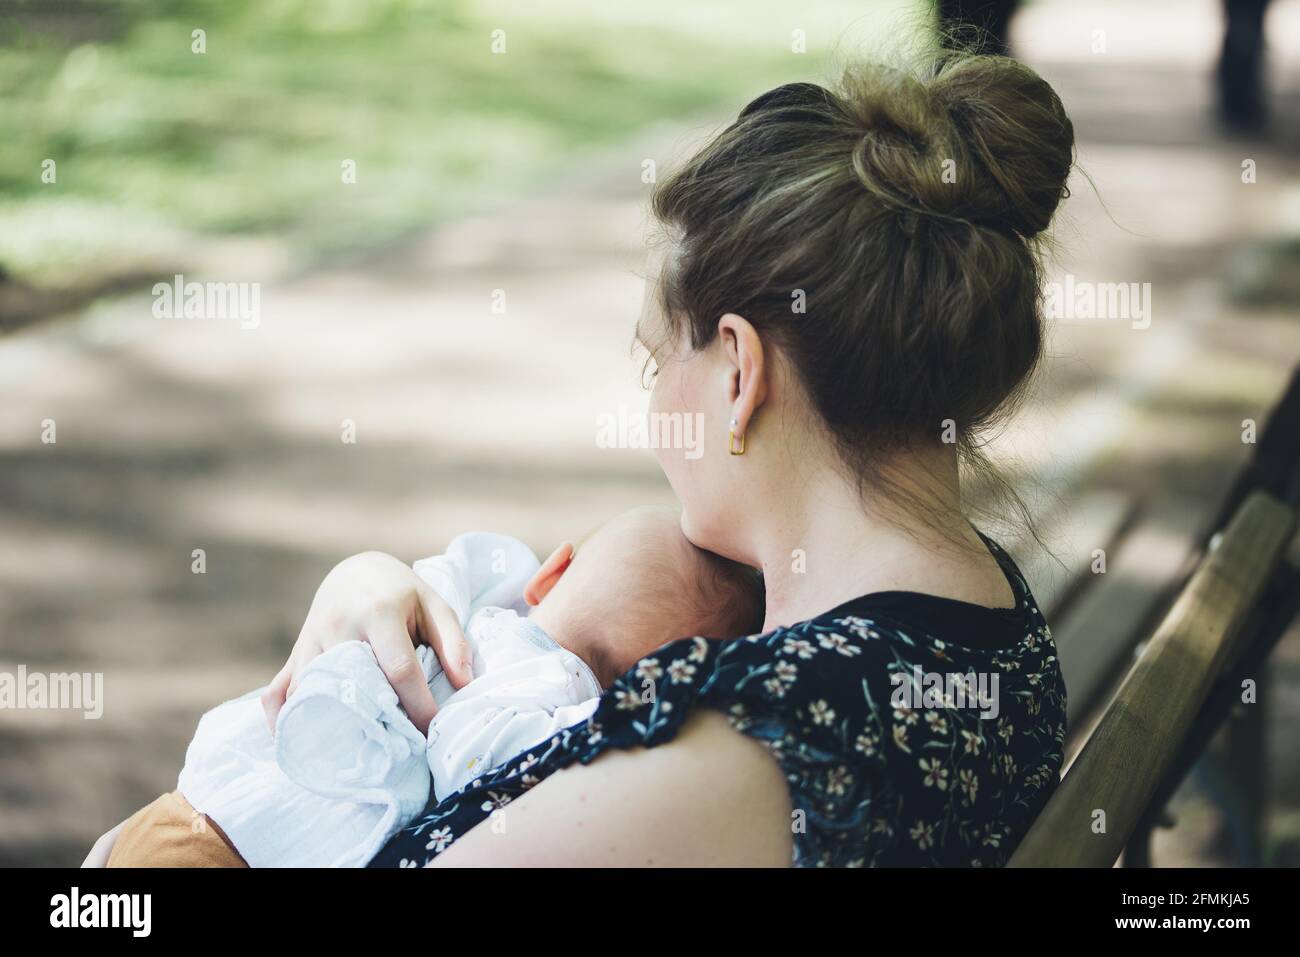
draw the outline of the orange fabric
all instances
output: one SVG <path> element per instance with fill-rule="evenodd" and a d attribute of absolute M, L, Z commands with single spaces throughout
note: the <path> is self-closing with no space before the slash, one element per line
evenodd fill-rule
<path fill-rule="evenodd" d="M 107 867 L 247 867 L 216 824 L 197 812 L 179 792 L 175 791 L 161 796 L 128 819 L 119 833 L 108 861 Z"/>

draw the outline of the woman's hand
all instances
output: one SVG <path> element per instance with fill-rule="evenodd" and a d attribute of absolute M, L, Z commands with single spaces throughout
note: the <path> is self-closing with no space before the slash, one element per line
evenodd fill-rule
<path fill-rule="evenodd" d="M 350 640 L 365 640 L 372 646 L 379 664 L 412 722 L 424 733 L 437 709 L 415 654 L 416 643 L 428 644 L 436 653 L 452 685 L 459 688 L 471 680 L 471 654 L 455 612 L 405 564 L 390 555 L 367 551 L 344 560 L 332 569 L 319 587 L 289 660 L 262 695 L 262 702 L 272 732 L 280 709 L 297 686 L 297 677 L 312 659 L 334 645 Z"/>

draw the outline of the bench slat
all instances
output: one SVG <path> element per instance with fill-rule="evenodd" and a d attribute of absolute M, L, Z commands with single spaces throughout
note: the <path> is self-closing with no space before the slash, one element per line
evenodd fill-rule
<path fill-rule="evenodd" d="M 1272 576 L 1295 527 L 1296 517 L 1292 509 L 1265 492 L 1251 493 L 1234 516 L 1217 547 L 1203 559 L 1119 689 L 1094 732 L 1010 861 L 1011 866 L 1111 866 L 1117 859 L 1162 777 L 1166 774 L 1185 735 L 1231 651 L 1234 638 Z M 1094 832 L 1096 810 L 1105 811 L 1105 833 Z"/>

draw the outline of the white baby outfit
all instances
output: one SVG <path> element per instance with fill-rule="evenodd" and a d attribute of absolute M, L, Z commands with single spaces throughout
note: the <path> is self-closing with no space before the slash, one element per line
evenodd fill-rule
<path fill-rule="evenodd" d="M 216 707 L 202 716 L 179 778 L 179 790 L 196 809 L 217 823 L 250 866 L 364 866 L 392 835 L 425 807 L 431 791 L 441 800 L 477 777 L 593 713 L 602 689 L 588 666 L 529 620 L 521 591 L 540 565 L 530 549 L 510 536 L 471 532 L 453 540 L 445 554 L 416 562 L 414 569 L 457 613 L 473 655 L 471 683 L 455 692 L 430 648 L 421 645 L 416 652 L 439 710 L 426 739 L 404 714 L 368 643 L 347 641 L 318 656 L 299 675 L 297 688 L 280 713 L 274 737 L 269 733 L 257 690 Z"/>

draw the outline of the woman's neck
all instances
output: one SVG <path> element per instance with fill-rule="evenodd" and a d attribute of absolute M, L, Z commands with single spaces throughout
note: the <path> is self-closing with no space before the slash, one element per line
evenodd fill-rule
<path fill-rule="evenodd" d="M 832 467 L 804 474 L 778 496 L 782 506 L 751 532 L 751 549 L 764 575 L 767 599 L 764 631 L 810 619 L 858 596 L 879 591 L 912 590 L 990 605 L 1007 604 L 1010 588 L 961 511 L 955 452 L 940 450 L 934 454 L 898 456 L 891 466 L 891 477 L 903 491 L 926 496 L 927 514 L 921 519 L 902 509 L 867 508 L 859 489 Z M 972 546 L 989 561 L 971 562 Z"/>

